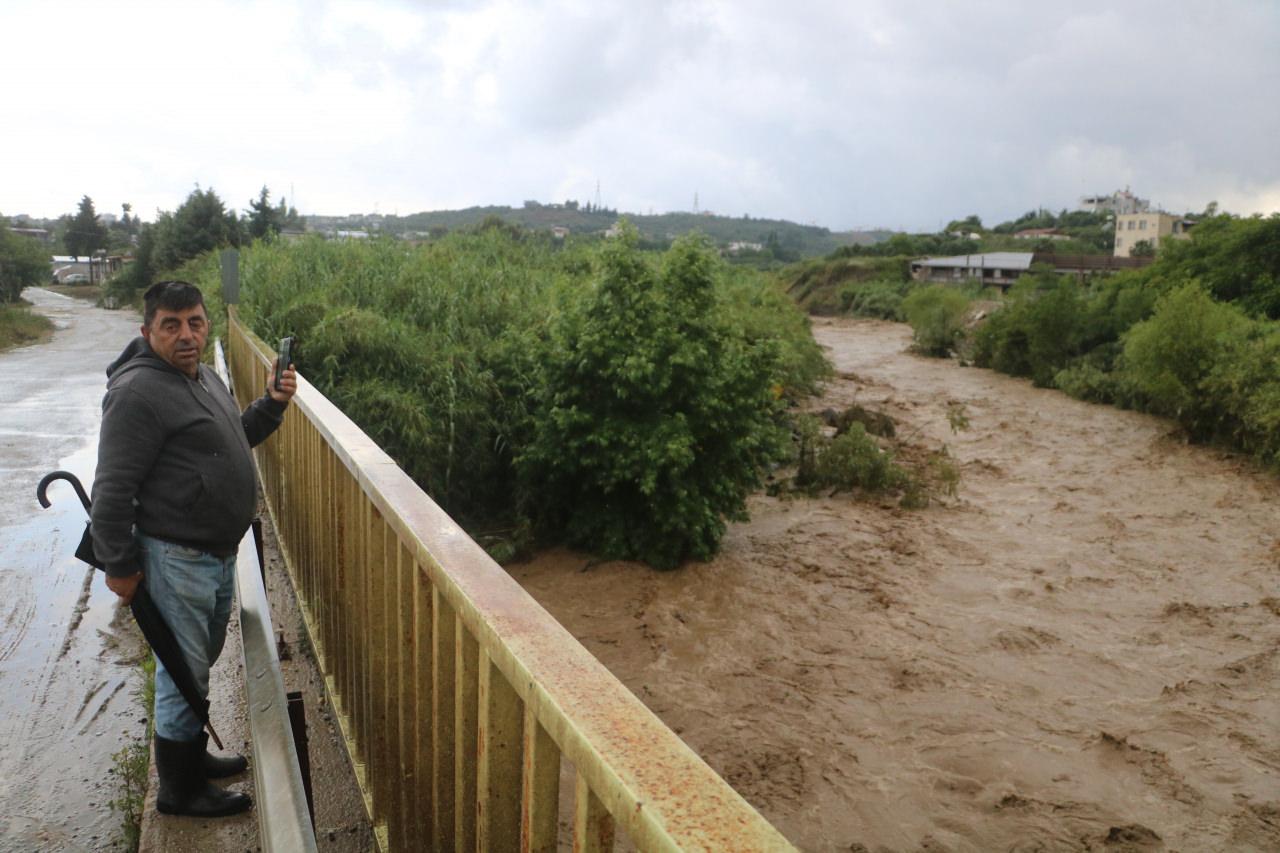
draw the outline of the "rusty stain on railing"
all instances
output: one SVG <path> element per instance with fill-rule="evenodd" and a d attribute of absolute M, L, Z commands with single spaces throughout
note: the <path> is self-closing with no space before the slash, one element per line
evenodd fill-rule
<path fill-rule="evenodd" d="M 604 852 L 613 848 L 615 826 L 640 850 L 792 850 L 792 846 L 497 565 L 364 433 L 303 378 L 280 431 L 255 451 L 269 508 L 382 849 L 555 851 L 559 838 L 561 759 L 573 767 L 573 849 Z M 237 389 L 263 388 L 272 356 L 268 347 L 240 324 L 230 308 L 228 350 Z"/>

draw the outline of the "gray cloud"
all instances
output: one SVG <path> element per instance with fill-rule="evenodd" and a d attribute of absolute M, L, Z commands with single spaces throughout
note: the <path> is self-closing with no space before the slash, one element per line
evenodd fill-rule
<path fill-rule="evenodd" d="M 279 194 L 294 185 L 304 211 L 415 210 L 434 207 L 592 196 L 598 179 L 608 204 L 638 211 L 690 208 L 696 191 L 703 207 L 734 215 L 779 216 L 841 228 L 880 225 L 923 229 L 975 211 L 992 223 L 1037 206 L 1070 207 L 1080 195 L 1125 186 L 1176 209 L 1197 209 L 1213 198 L 1242 211 L 1280 208 L 1280 58 L 1280 6 L 1268 0 L 1179 7 L 1141 0 L 1126 3 L 856 2 L 781 4 L 759 0 L 690 0 L 643 4 L 570 0 L 431 3 L 228 2 L 200 12 L 128 4 L 110 14 L 87 2 L 79 15 L 33 7 L 8 16 L 20 46 L 0 59 L 8 80 L 45 67 L 39 90 L 11 92 L 14 127 L 56 128 L 86 96 L 84 77 L 110 80 L 138 106 L 125 110 L 115 98 L 85 134 L 6 135 L 0 155 L 0 211 L 45 214 L 70 210 L 85 191 L 106 210 L 131 200 L 140 211 L 175 206 L 197 181 L 242 207 L 265 181 Z M 38 45 L 54 31 L 70 43 L 94 33 L 112 49 L 49 62 Z"/>

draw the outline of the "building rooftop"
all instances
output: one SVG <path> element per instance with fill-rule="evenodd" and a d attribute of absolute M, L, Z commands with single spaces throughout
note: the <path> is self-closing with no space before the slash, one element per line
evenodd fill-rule
<path fill-rule="evenodd" d="M 913 266 L 933 267 L 992 268 L 1011 270 L 1029 270 L 1034 253 L 1030 252 L 993 252 L 935 258 L 925 258 L 912 261 Z"/>

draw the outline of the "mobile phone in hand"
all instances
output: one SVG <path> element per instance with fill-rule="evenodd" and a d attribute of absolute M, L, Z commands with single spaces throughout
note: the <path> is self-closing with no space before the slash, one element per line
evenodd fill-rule
<path fill-rule="evenodd" d="M 281 390 L 280 384 L 283 373 L 290 366 L 292 359 L 292 353 L 294 338 L 291 336 L 282 338 L 279 345 L 278 356 L 274 373 L 273 386 L 276 390 Z"/>

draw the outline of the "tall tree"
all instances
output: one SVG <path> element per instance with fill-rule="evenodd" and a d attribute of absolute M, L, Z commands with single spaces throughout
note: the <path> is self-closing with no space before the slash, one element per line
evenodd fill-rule
<path fill-rule="evenodd" d="M 282 195 L 279 205 L 277 206 L 278 218 L 283 230 L 302 230 L 304 226 L 303 222 L 296 208 L 287 204 L 286 199 Z"/>
<path fill-rule="evenodd" d="M 248 234 L 251 239 L 258 239 L 278 234 L 282 226 L 282 213 L 280 209 L 271 205 L 269 189 L 264 185 L 261 189 L 259 197 L 255 200 L 250 200 L 250 207 L 248 211 L 247 228 Z"/>
<path fill-rule="evenodd" d="M 75 256 L 87 256 L 100 249 L 106 248 L 108 241 L 108 230 L 100 221 L 95 211 L 92 199 L 86 195 L 81 199 L 77 213 L 70 221 L 64 238 L 64 243 L 68 254 Z"/>
<path fill-rule="evenodd" d="M 241 241 L 241 224 L 234 211 L 228 211 L 213 189 L 201 190 L 198 186 L 173 214 L 161 214 L 154 225 L 157 230 L 155 237 L 154 266 L 157 271 L 175 270 L 185 262 L 213 249 L 229 246 L 238 246 Z"/>

